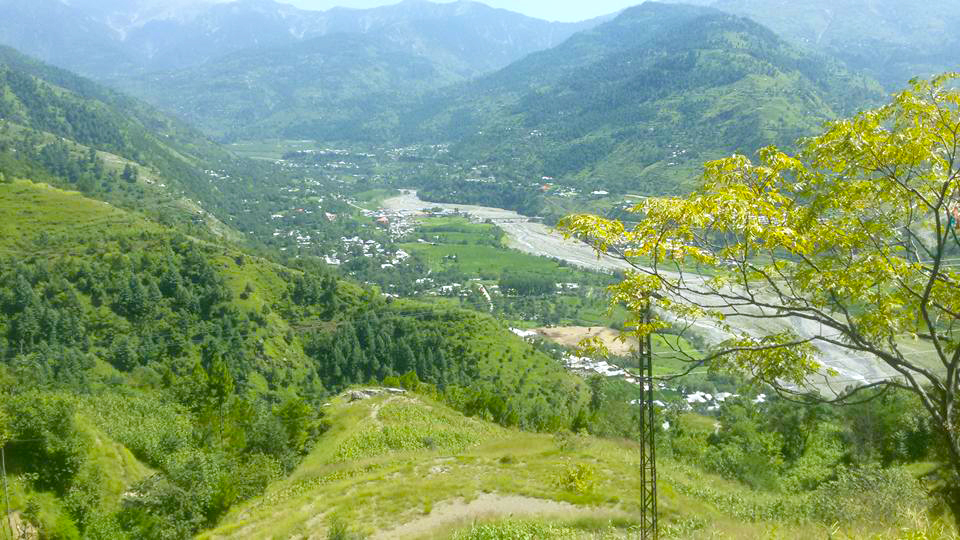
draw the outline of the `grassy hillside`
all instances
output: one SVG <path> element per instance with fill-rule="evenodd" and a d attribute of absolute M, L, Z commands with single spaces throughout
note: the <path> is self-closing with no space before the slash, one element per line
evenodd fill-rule
<path fill-rule="evenodd" d="M 639 505 L 638 450 L 634 444 L 571 434 L 533 434 L 507 429 L 463 416 L 430 399 L 416 394 L 387 394 L 352 402 L 348 393 L 332 399 L 325 407 L 331 427 L 292 475 L 271 485 L 265 494 L 232 510 L 218 527 L 200 536 L 206 539 L 235 538 L 331 537 L 348 532 L 370 538 L 477 538 L 630 538 L 637 533 Z M 752 489 L 666 457 L 659 461 L 659 501 L 663 538 L 839 538 L 901 538 L 898 526 L 924 526 L 890 516 L 875 522 L 833 524 L 818 515 L 817 501 L 831 496 L 826 491 L 807 497 Z M 703 433 L 715 429 L 709 420 L 692 416 L 681 421 L 688 431 Z"/>
<path fill-rule="evenodd" d="M 493 75 L 451 91 L 442 98 L 424 102 L 418 110 L 402 118 L 401 125 L 423 129 L 410 135 L 451 141 L 451 158 L 501 169 L 507 163 L 514 169 L 513 178 L 527 180 L 548 176 L 589 188 L 605 187 L 649 193 L 675 192 L 684 189 L 703 162 L 733 152 L 751 153 L 766 144 L 792 145 L 797 138 L 814 132 L 820 124 L 879 96 L 877 84 L 850 74 L 836 62 L 796 50 L 767 29 L 747 20 L 703 8 L 647 3 L 623 12 L 617 19 L 574 37 L 559 47 L 533 55 Z"/>

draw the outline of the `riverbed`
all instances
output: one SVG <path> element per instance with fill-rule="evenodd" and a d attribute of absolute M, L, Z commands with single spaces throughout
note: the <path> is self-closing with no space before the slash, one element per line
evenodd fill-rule
<path fill-rule="evenodd" d="M 624 261 L 605 254 L 598 256 L 592 247 L 578 240 L 566 238 L 556 230 L 541 223 L 534 222 L 528 217 L 512 211 L 500 208 L 470 205 L 425 202 L 419 199 L 415 191 L 407 190 L 403 195 L 385 200 L 382 205 L 389 210 L 414 212 L 430 208 L 454 209 L 468 214 L 479 220 L 493 220 L 506 233 L 509 247 L 534 255 L 554 258 L 585 269 L 603 272 L 623 271 L 632 267 Z"/>
<path fill-rule="evenodd" d="M 605 254 L 598 256 L 593 248 L 579 240 L 565 238 L 556 230 L 510 210 L 483 206 L 426 202 L 419 199 L 415 191 L 407 190 L 401 195 L 384 201 L 383 205 L 387 210 L 415 212 L 431 208 L 456 209 L 478 220 L 492 220 L 506 232 L 510 247 L 534 255 L 554 258 L 585 269 L 604 272 L 622 271 L 631 268 L 627 262 Z M 893 370 L 877 359 L 866 355 L 855 354 L 837 345 L 816 339 L 813 343 L 819 350 L 819 359 L 825 369 L 823 376 L 811 378 L 808 382 L 825 394 L 834 394 L 850 384 L 868 383 L 896 376 Z M 824 330 L 814 323 L 798 318 L 758 320 L 752 317 L 744 317 L 730 312 L 726 323 L 739 326 L 752 334 L 762 334 L 789 330 L 801 337 L 812 338 Z M 731 336 L 714 323 L 699 321 L 693 324 L 694 330 L 709 343 L 720 343 Z M 827 369 L 835 370 L 837 376 L 826 375 Z M 699 278 L 688 275 L 684 278 L 692 282 Z"/>

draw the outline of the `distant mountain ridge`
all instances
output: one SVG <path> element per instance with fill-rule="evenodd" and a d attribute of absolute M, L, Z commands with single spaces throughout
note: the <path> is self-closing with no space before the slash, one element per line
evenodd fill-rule
<path fill-rule="evenodd" d="M 960 0 L 828 0 L 699 0 L 699 4 L 708 5 L 730 13 L 747 16 L 772 29 L 788 40 L 842 59 L 853 69 L 862 69 L 891 89 L 902 87 L 910 78 L 960 70 L 960 39 L 955 30 L 960 24 Z"/>
<path fill-rule="evenodd" d="M 614 20 L 571 38 L 559 47 L 534 54 L 494 74 L 437 94 L 400 116 L 398 124 L 403 142 L 430 140 L 451 142 L 451 160 L 488 165 L 507 163 L 527 178 L 554 177 L 586 186 L 603 186 L 654 193 L 678 192 L 698 172 L 703 162 L 734 152 L 752 153 L 768 144 L 791 146 L 797 138 L 814 133 L 823 122 L 865 106 L 883 96 L 877 83 L 850 73 L 835 61 L 798 50 L 755 22 L 708 8 L 648 2 L 625 11 Z"/>
<path fill-rule="evenodd" d="M 70 0 L 0 0 L 0 42 L 59 66 L 102 79 L 128 74 L 190 67 L 246 48 L 287 46 L 308 39 L 341 33 L 374 34 L 401 46 L 421 49 L 425 55 L 443 55 L 467 77 L 500 68 L 534 51 L 552 47 L 578 31 L 601 22 L 565 23 L 549 22 L 465 0 L 440 5 L 423 0 L 406 0 L 399 4 L 364 10 L 337 8 L 326 11 L 303 10 L 271 0 L 238 0 L 230 2 L 207 0 L 176 0 L 167 3 L 156 0 Z"/>
<path fill-rule="evenodd" d="M 333 140 L 368 139 L 369 135 L 357 129 L 364 117 L 387 113 L 418 95 L 465 79 L 456 68 L 437 58 L 426 58 L 381 37 L 358 34 L 338 34 L 310 39 L 293 45 L 252 49 L 231 54 L 204 65 L 176 71 L 151 74 L 119 82 L 125 89 L 186 120 L 222 140 L 267 138 L 304 131 L 317 138 Z"/>

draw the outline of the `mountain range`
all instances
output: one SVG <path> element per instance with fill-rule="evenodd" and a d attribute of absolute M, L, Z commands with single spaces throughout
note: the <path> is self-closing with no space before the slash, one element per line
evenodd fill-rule
<path fill-rule="evenodd" d="M 392 43 L 438 57 L 467 77 L 502 67 L 534 51 L 552 47 L 576 32 L 600 22 L 564 23 L 549 22 L 465 0 L 446 4 L 436 4 L 422 0 L 405 0 L 399 4 L 366 10 L 336 8 L 326 11 L 302 10 L 270 0 L 240 0 L 229 2 L 182 0 L 176 2 L 91 0 L 65 2 L 60 0 L 0 0 L 0 42 L 59 66 L 96 78 L 107 79 L 128 74 L 189 67 L 244 49 L 290 45 L 313 38 L 335 34 L 352 33 L 376 36 Z"/>
<path fill-rule="evenodd" d="M 465 81 L 457 64 L 360 33 L 326 36 L 283 47 L 248 49 L 200 66 L 125 80 L 123 87 L 225 139 L 286 138 L 360 142 L 390 145 L 450 143 L 456 160 L 487 165 L 507 163 L 517 177 L 554 177 L 600 185 L 670 191 L 695 174 L 702 161 L 736 151 L 750 153 L 767 144 L 791 145 L 800 137 L 811 134 L 824 122 L 881 98 L 881 86 L 846 69 L 840 60 L 798 48 L 751 20 L 709 8 L 648 2 L 600 25 L 574 34 L 561 45 L 531 54 L 498 71 Z"/>
<path fill-rule="evenodd" d="M 428 96 L 398 116 L 398 138 L 405 143 L 428 140 L 450 142 L 452 160 L 489 165 L 505 164 L 525 178 L 555 177 L 586 185 L 656 192 L 674 191 L 695 175 L 704 161 L 735 152 L 751 153 L 768 143 L 789 147 L 799 138 L 814 133 L 822 123 L 881 99 L 882 90 L 873 80 L 852 73 L 836 60 L 798 49 L 751 20 L 707 8 L 649 2 L 626 11 L 612 21 L 578 34 L 554 49 L 536 53 L 496 73 Z M 288 132 L 288 136 L 309 136 L 309 132 Z"/>
<path fill-rule="evenodd" d="M 553 177 L 580 184 L 659 192 L 684 190 L 704 161 L 733 152 L 751 153 L 769 143 L 788 147 L 833 119 L 877 102 L 910 75 L 949 70 L 955 41 L 949 34 L 950 11 L 942 16 L 917 4 L 879 0 L 797 3 L 742 0 L 699 0 L 699 6 L 648 2 L 613 16 L 575 24 L 547 22 L 468 1 L 440 4 L 417 0 L 371 9 L 302 10 L 270 0 L 138 2 L 106 0 L 0 0 L 0 39 L 54 62 L 95 76 L 199 127 L 209 136 L 225 141 L 289 138 L 383 145 L 448 144 L 451 158 L 462 164 L 495 166 L 511 179 Z"/>
<path fill-rule="evenodd" d="M 808 0 L 801 2 L 786 0 L 702 0 L 697 3 L 748 17 L 770 28 L 794 44 L 832 55 L 846 62 L 850 68 L 864 71 L 881 82 L 890 90 L 898 89 L 913 77 L 928 76 L 957 69 L 957 59 L 960 52 L 960 42 L 954 30 L 960 22 L 960 0 L 938 0 L 934 2 L 923 0 Z"/>

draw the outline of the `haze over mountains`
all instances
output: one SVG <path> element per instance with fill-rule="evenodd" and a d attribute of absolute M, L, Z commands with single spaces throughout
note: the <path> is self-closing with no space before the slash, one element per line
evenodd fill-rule
<path fill-rule="evenodd" d="M 454 156 L 480 164 L 510 160 L 514 174 L 557 177 L 604 186 L 664 186 L 668 192 L 694 175 L 703 160 L 734 151 L 750 152 L 769 143 L 788 145 L 825 121 L 877 102 L 886 90 L 902 86 L 908 77 L 950 70 L 956 41 L 949 34 L 949 16 L 939 19 L 916 0 L 903 2 L 852 0 L 815 4 L 713 0 L 696 2 L 712 8 L 650 3 L 611 16 L 575 24 L 552 23 L 466 1 L 443 4 L 414 0 L 367 10 L 306 11 L 269 0 L 155 2 L 0 0 L 6 16 L 0 23 L 0 40 L 51 62 L 97 78 L 147 100 L 223 141 L 289 138 L 382 144 L 451 144 Z"/>
<path fill-rule="evenodd" d="M 921 1 L 917 0 L 809 0 L 800 2 L 787 0 L 701 0 L 695 3 L 712 6 L 725 11 L 749 17 L 770 28 L 792 42 L 836 56 L 855 69 L 863 69 L 891 90 L 901 87 L 911 78 L 958 69 L 956 59 L 960 50 L 960 40 L 955 31 L 960 21 L 960 0 Z"/>
<path fill-rule="evenodd" d="M 60 0 L 3 0 L 0 4 L 4 16 L 0 24 L 0 42 L 53 63 L 91 76 L 103 78 L 129 73 L 188 67 L 240 50 L 255 47 L 276 47 L 335 33 L 373 34 L 396 45 L 450 58 L 466 76 L 501 67 L 533 51 L 554 46 L 575 32 L 595 23 L 552 23 L 466 1 L 438 5 L 420 0 L 408 0 L 397 5 L 367 10 L 333 9 L 324 12 L 302 10 L 270 0 L 239 0 L 227 3 L 198 0 L 171 2 L 142 1 L 129 3 L 94 0 L 68 3 Z"/>

